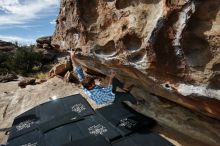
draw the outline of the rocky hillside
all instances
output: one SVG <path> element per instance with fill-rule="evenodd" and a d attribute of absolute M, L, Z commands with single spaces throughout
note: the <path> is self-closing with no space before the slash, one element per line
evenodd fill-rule
<path fill-rule="evenodd" d="M 61 0 L 61 7 L 57 22 L 56 30 L 52 39 L 52 44 L 62 50 L 69 48 L 80 48 L 83 54 L 78 58 L 85 66 L 103 73 L 107 75 L 111 68 L 116 70 L 119 78 L 123 80 L 132 82 L 138 88 L 173 101 L 186 107 L 215 118 L 220 119 L 220 0 L 121 0 Z M 138 94 L 143 98 L 145 98 L 145 94 Z"/>

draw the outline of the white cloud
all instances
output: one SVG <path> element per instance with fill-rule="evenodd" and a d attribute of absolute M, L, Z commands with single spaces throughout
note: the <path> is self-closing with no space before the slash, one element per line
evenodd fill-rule
<path fill-rule="evenodd" d="M 59 5 L 59 0 L 0 0 L 0 10 L 4 12 L 5 13 L 0 13 L 0 26 L 9 25 L 20 24 L 24 24 L 33 20 L 37 19 L 43 15 L 48 15 L 53 14 L 53 8 L 57 8 Z"/>
<path fill-rule="evenodd" d="M 16 36 L 12 36 L 0 35 L 0 40 L 11 42 L 16 42 L 16 41 L 23 44 L 34 44 L 35 42 L 35 40 L 33 39 L 29 39 L 21 37 Z"/>
<path fill-rule="evenodd" d="M 50 22 L 51 25 L 55 25 L 56 23 L 56 19 L 55 19 L 51 21 Z"/>

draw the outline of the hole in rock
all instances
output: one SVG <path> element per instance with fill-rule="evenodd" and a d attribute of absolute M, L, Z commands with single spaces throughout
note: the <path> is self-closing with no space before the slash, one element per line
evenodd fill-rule
<path fill-rule="evenodd" d="M 72 27 L 71 27 L 65 31 L 68 33 L 77 34 L 80 32 L 76 29 L 78 28 Z"/>
<path fill-rule="evenodd" d="M 116 0 L 114 0 L 103 0 L 106 2 L 112 2 Z"/>
<path fill-rule="evenodd" d="M 206 39 L 200 38 L 192 34 L 185 37 L 185 39 L 183 41 L 183 50 L 186 57 L 186 60 L 189 65 L 189 66 L 194 67 L 205 67 L 205 66 L 210 60 L 212 56 L 210 51 L 208 42 L 205 40 Z"/>
<path fill-rule="evenodd" d="M 220 89 L 220 75 L 218 74 L 219 75 L 215 75 L 210 81 L 209 88 L 210 88 L 218 90 Z"/>
<path fill-rule="evenodd" d="M 143 49 L 144 50 L 141 50 L 137 52 L 129 54 L 127 58 L 128 58 L 128 61 L 133 63 L 137 62 L 142 61 L 142 60 L 144 57 L 146 53 L 147 52 Z"/>
<path fill-rule="evenodd" d="M 66 17 L 64 15 L 62 18 L 61 16 L 61 21 L 66 21 Z"/>
<path fill-rule="evenodd" d="M 97 21 L 98 16 L 97 9 L 98 3 L 97 5 L 97 0 L 79 0 L 78 3 L 80 4 L 78 4 L 80 11 L 82 19 L 84 20 L 87 26 L 89 26 Z"/>
<path fill-rule="evenodd" d="M 128 30 L 127 29 L 127 25 L 123 25 L 122 27 L 122 31 Z"/>
<path fill-rule="evenodd" d="M 97 46 L 97 48 L 95 50 L 95 54 L 100 55 L 105 55 L 110 56 L 116 53 L 116 51 L 115 44 L 113 40 L 109 41 L 106 45 L 102 46 Z"/>
<path fill-rule="evenodd" d="M 166 89 L 167 88 L 170 88 L 169 84 L 165 84 Z"/>
<path fill-rule="evenodd" d="M 214 71 L 220 71 L 220 64 L 215 64 L 212 69 Z"/>
<path fill-rule="evenodd" d="M 128 7 L 133 6 L 133 7 L 136 6 L 141 3 L 147 4 L 156 3 L 157 3 L 161 0 L 117 0 L 116 3 L 116 9 L 124 9 Z"/>
<path fill-rule="evenodd" d="M 128 51 L 138 50 L 141 46 L 142 43 L 140 38 L 138 38 L 136 34 L 127 34 L 123 39 L 123 43 Z"/>
<path fill-rule="evenodd" d="M 116 3 L 116 9 L 122 9 L 126 8 L 130 6 L 134 6 L 137 5 L 138 1 L 139 0 L 117 0 Z"/>
<path fill-rule="evenodd" d="M 162 85 L 162 86 L 168 90 L 172 90 L 172 86 L 171 88 L 170 84 L 166 83 Z"/>
<path fill-rule="evenodd" d="M 183 43 L 182 41 L 184 53 L 186 55 L 187 61 L 191 67 L 195 67 L 199 66 L 203 70 L 208 62 L 212 59 L 212 53 L 209 42 L 211 42 L 210 41 L 205 34 L 211 30 L 212 30 L 215 25 L 214 26 L 213 20 L 215 20 L 218 15 L 219 9 L 220 1 L 203 1 L 197 5 L 196 6 L 196 10 L 195 12 L 190 19 L 185 30 L 183 34 Z"/>

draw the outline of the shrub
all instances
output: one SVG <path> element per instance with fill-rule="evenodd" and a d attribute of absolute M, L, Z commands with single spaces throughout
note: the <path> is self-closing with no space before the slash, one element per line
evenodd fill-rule
<path fill-rule="evenodd" d="M 5 73 L 9 72 L 8 66 L 7 65 L 7 61 L 8 61 L 10 57 L 7 53 L 0 51 L 0 74 L 7 74 Z"/>
<path fill-rule="evenodd" d="M 0 74 L 10 73 L 14 72 L 16 73 L 27 74 L 32 72 L 33 71 L 37 71 L 32 69 L 36 69 L 36 68 L 40 70 L 42 68 L 43 56 L 42 52 L 35 52 L 33 48 L 35 47 L 33 46 L 17 46 L 17 50 L 16 48 L 15 52 L 4 52 L 0 51 Z"/>
<path fill-rule="evenodd" d="M 42 58 L 42 53 L 36 52 L 34 52 L 32 48 L 22 47 L 24 48 L 18 48 L 16 51 L 14 56 L 10 62 L 12 63 L 11 65 L 14 71 L 15 70 L 20 71 L 24 73 L 28 73 L 31 72 L 34 66 L 39 66 L 43 65 L 41 64 L 43 57 Z"/>

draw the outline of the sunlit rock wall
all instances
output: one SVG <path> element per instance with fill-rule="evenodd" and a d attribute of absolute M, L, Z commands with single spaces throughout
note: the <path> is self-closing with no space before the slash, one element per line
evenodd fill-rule
<path fill-rule="evenodd" d="M 56 28 L 52 41 L 53 45 L 61 50 L 65 50 L 68 48 L 81 48 L 83 56 L 79 57 L 80 62 L 84 65 L 92 69 L 108 74 L 111 68 L 116 70 L 119 78 L 124 81 L 131 82 L 137 87 L 168 99 L 189 108 L 200 112 L 215 118 L 220 119 L 220 24 L 220 0 L 61 0 L 61 6 Z M 143 98 L 145 95 L 138 95 Z"/>

